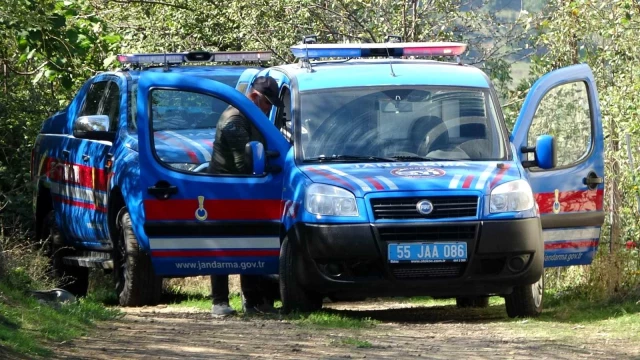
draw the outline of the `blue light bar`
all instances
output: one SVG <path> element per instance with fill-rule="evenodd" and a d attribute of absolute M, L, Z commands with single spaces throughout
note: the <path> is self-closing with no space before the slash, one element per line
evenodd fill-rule
<path fill-rule="evenodd" d="M 427 56 L 457 56 L 462 54 L 466 51 L 467 45 L 463 43 L 447 42 L 413 42 L 411 43 L 374 43 L 352 44 L 299 44 L 291 47 L 290 50 L 295 57 L 308 59 L 327 58 L 333 57 L 342 58 L 373 57 Z"/>
<path fill-rule="evenodd" d="M 139 64 L 179 64 L 187 62 L 236 62 L 267 61 L 271 59 L 272 53 L 269 51 L 241 51 L 219 52 L 195 51 L 196 52 L 174 53 L 124 54 L 118 54 L 117 59 L 120 63 Z"/>

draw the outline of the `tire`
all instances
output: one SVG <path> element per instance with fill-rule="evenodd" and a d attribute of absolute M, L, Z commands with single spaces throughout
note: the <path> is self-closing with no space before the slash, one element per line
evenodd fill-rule
<path fill-rule="evenodd" d="M 488 307 L 489 303 L 489 296 L 475 296 L 471 297 L 456 297 L 456 304 L 458 308 L 484 308 Z"/>
<path fill-rule="evenodd" d="M 505 296 L 505 304 L 507 315 L 511 318 L 538 317 L 542 312 L 543 306 L 544 284 L 544 275 L 539 279 L 536 283 L 524 286 L 516 286 L 510 295 Z"/>
<path fill-rule="evenodd" d="M 296 260 L 300 258 L 300 254 L 296 252 L 295 246 L 289 240 L 286 236 L 281 247 L 279 262 L 280 288 L 280 293 L 282 304 L 282 312 L 286 314 L 292 312 L 311 312 L 319 310 L 322 308 L 323 297 L 319 294 L 314 293 L 307 290 L 302 287 L 297 278 L 298 268 Z"/>
<path fill-rule="evenodd" d="M 119 219 L 119 229 L 117 242 L 114 250 L 114 277 L 116 289 L 120 305 L 126 307 L 133 307 L 159 304 L 162 293 L 162 282 L 163 278 L 155 275 L 150 257 L 141 250 L 132 228 L 132 224 L 129 212 L 125 209 Z"/>
<path fill-rule="evenodd" d="M 64 245 L 64 239 L 60 231 L 56 222 L 54 210 L 50 210 L 43 220 L 42 229 L 41 233 L 43 238 L 46 254 L 49 260 L 49 272 L 54 278 L 58 284 L 59 288 L 69 291 L 75 296 L 80 297 L 87 295 L 89 280 L 89 269 L 85 267 L 67 265 L 63 263 L 63 258 L 74 254 L 74 249 Z"/>

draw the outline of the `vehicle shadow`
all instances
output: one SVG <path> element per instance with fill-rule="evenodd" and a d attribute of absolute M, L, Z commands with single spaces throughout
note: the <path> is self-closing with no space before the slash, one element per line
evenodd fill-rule
<path fill-rule="evenodd" d="M 485 323 L 509 320 L 505 310 L 504 305 L 495 305 L 484 308 L 457 308 L 456 305 L 437 305 L 433 306 L 423 305 L 414 305 L 408 304 L 404 307 L 384 308 L 384 304 L 380 309 L 343 309 L 323 308 L 323 312 L 336 315 L 359 319 L 370 319 L 388 323 L 422 324 L 437 323 Z"/>

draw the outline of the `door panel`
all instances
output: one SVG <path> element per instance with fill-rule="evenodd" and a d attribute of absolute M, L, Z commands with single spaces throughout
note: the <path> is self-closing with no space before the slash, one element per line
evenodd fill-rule
<path fill-rule="evenodd" d="M 534 154 L 522 152 L 522 146 L 535 146 L 536 137 L 545 134 L 553 135 L 556 141 L 557 165 L 554 169 L 544 170 L 534 167 L 526 169 L 540 211 L 545 243 L 545 267 L 565 266 L 590 264 L 597 249 L 604 220 L 604 163 L 603 132 L 598 97 L 593 74 L 587 65 L 579 64 L 556 70 L 540 78 L 530 90 L 514 128 L 512 139 L 521 160 L 534 160 Z"/>
<path fill-rule="evenodd" d="M 72 136 L 67 146 L 69 153 L 69 161 L 66 167 L 66 184 L 65 191 L 70 200 L 66 214 L 70 217 L 69 229 L 77 244 L 84 248 L 103 250 L 111 248 L 108 226 L 107 205 L 108 183 L 107 184 L 108 171 L 105 167 L 108 155 L 113 145 L 110 141 L 76 138 Z M 99 84 L 104 84 L 104 94 L 98 104 L 91 100 L 79 115 L 107 115 L 110 119 L 110 131 L 117 131 L 119 124 L 120 114 L 125 110 L 120 108 L 123 96 L 124 83 L 119 77 L 107 75 L 99 76 L 96 80 Z"/>
<path fill-rule="evenodd" d="M 96 144 L 89 140 L 76 138 L 71 134 L 64 143 L 63 155 L 54 178 L 51 184 L 51 190 L 54 200 L 62 202 L 62 226 L 67 237 L 73 244 L 81 246 L 85 244 L 91 247 L 101 247 L 98 234 L 96 232 L 97 224 L 91 220 L 99 216 L 101 212 L 106 212 L 106 192 L 104 195 L 100 192 L 103 175 L 99 170 L 93 168 L 88 160 L 89 156 L 98 153 L 104 145 Z M 102 114 L 103 103 L 109 86 L 109 80 L 98 75 L 90 86 L 85 99 L 76 117 Z M 71 121 L 71 130 L 75 117 Z"/>
<path fill-rule="evenodd" d="M 165 276 L 221 274 L 277 274 L 282 206 L 282 171 L 259 176 L 210 174 L 206 168 L 201 172 L 192 171 L 192 166 L 175 165 L 177 161 L 189 161 L 189 146 L 194 146 L 191 142 L 199 142 L 201 147 L 211 152 L 218 118 L 208 116 L 230 105 L 241 111 L 253 124 L 253 135 L 265 141 L 265 149 L 279 152 L 280 156 L 269 159 L 269 164 L 283 166 L 283 160 L 289 146 L 263 113 L 241 93 L 230 87 L 212 80 L 173 74 L 146 73 L 141 76 L 138 87 L 138 127 L 141 171 L 140 185 L 143 190 L 146 239 L 141 239 L 150 249 L 156 274 Z M 158 132 L 179 134 L 171 139 L 175 146 L 165 147 L 166 141 L 157 141 Z M 199 118 L 190 114 L 195 109 L 199 112 Z"/>

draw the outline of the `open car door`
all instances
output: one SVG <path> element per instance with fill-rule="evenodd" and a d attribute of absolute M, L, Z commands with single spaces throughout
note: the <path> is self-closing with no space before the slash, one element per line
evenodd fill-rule
<path fill-rule="evenodd" d="M 514 128 L 511 139 L 521 160 L 525 166 L 540 211 L 545 243 L 545 267 L 550 267 L 591 264 L 597 249 L 605 216 L 604 207 L 604 140 L 601 114 L 595 80 L 588 65 L 579 64 L 552 71 L 539 79 L 529 91 Z M 556 147 L 557 161 L 554 167 L 544 170 L 536 166 L 533 151 L 538 135 L 554 135 Z"/>
<path fill-rule="evenodd" d="M 140 170 L 139 185 L 143 190 L 144 227 L 142 236 L 138 235 L 141 247 L 149 249 L 156 274 L 162 276 L 186 276 L 216 274 L 278 274 L 279 239 L 283 174 L 277 171 L 270 171 L 265 162 L 283 168 L 284 157 L 290 146 L 263 113 L 245 95 L 230 87 L 216 81 L 177 74 L 146 72 L 140 76 L 138 88 L 138 129 Z M 250 157 L 254 173 L 245 175 L 211 174 L 206 166 L 196 170 L 172 164 L 169 155 L 161 156 L 154 133 L 160 131 L 180 132 L 186 130 L 214 133 L 219 116 L 210 109 L 223 109 L 233 105 L 250 120 L 261 136 L 264 149 L 252 142 Z M 184 138 L 185 145 L 177 143 L 172 147 L 174 152 L 189 151 L 189 138 Z M 202 117 L 196 119 L 191 115 L 196 107 Z M 169 106 L 172 112 L 155 111 Z"/>

